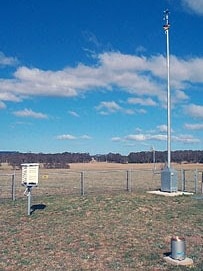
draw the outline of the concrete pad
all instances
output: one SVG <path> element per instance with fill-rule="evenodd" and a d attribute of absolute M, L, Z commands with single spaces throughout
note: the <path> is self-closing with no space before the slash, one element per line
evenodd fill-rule
<path fill-rule="evenodd" d="M 187 257 L 183 260 L 177 260 L 173 259 L 169 256 L 165 256 L 167 257 L 164 257 L 164 260 L 168 263 L 173 265 L 186 266 L 193 266 L 193 264 L 194 264 L 192 259 Z"/>
<path fill-rule="evenodd" d="M 174 196 L 189 195 L 193 195 L 193 193 L 179 191 L 175 192 L 166 192 L 159 190 L 155 190 L 157 191 L 147 191 L 147 193 L 158 195 L 167 196 L 174 197 Z"/>

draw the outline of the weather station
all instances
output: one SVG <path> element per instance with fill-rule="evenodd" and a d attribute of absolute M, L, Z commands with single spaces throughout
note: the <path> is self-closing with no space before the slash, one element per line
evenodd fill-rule
<path fill-rule="evenodd" d="M 37 163 L 24 163 L 26 164 L 21 164 L 22 168 L 22 182 L 21 184 L 26 187 L 24 194 L 28 199 L 28 208 L 27 206 L 28 215 L 32 214 L 31 213 L 31 203 L 32 193 L 31 195 L 32 189 L 33 187 L 37 187 L 38 185 L 39 166 L 39 164 Z"/>
<path fill-rule="evenodd" d="M 169 18 L 169 12 L 167 9 L 164 13 L 164 17 L 165 23 L 163 27 L 164 30 L 166 35 L 166 52 L 167 72 L 167 162 L 166 166 L 162 169 L 161 174 L 161 191 L 166 192 L 177 192 L 178 188 L 177 187 L 177 171 L 171 167 L 171 103 L 170 82 L 170 63 L 169 42 L 169 31 L 170 27 Z"/>

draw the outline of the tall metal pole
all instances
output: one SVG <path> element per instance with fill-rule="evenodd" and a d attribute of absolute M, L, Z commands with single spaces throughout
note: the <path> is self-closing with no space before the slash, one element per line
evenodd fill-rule
<path fill-rule="evenodd" d="M 167 60 L 167 146 L 168 158 L 167 165 L 169 169 L 171 166 L 171 103 L 170 84 L 170 65 L 169 46 L 169 30 L 170 26 L 169 21 L 169 12 L 167 9 L 164 13 L 164 16 L 165 24 L 163 27 L 165 31 L 166 37 L 166 50 L 167 56 L 166 54 Z"/>

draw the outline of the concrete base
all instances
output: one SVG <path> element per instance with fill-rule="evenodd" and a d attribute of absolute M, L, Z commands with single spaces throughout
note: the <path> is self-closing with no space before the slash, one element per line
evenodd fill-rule
<path fill-rule="evenodd" d="M 147 193 L 158 195 L 167 196 L 172 196 L 170 197 L 185 195 L 193 195 L 193 193 L 179 191 L 175 192 L 166 192 L 159 190 L 155 190 L 157 191 L 147 191 Z"/>
<path fill-rule="evenodd" d="M 167 263 L 178 266 L 178 265 L 181 266 L 193 266 L 193 261 L 192 259 L 187 257 L 183 260 L 177 260 L 173 259 L 169 256 L 165 256 L 167 257 L 164 257 L 164 259 Z"/>

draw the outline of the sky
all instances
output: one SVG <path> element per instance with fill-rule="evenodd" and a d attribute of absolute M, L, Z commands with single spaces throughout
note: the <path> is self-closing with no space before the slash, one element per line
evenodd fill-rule
<path fill-rule="evenodd" d="M 1 0 L 0 19 L 0 117 L 1 121 L 0 136 L 0 151 L 48 153 L 74 152 L 96 154 L 118 153 L 125 155 L 134 152 L 156 150 L 163 151 L 167 149 L 167 87 L 166 34 L 163 28 L 164 22 L 164 10 L 169 10 L 170 85 L 171 101 L 171 150 L 203 150 L 203 101 L 202 97 L 203 75 L 203 0 L 58 0 Z"/>

